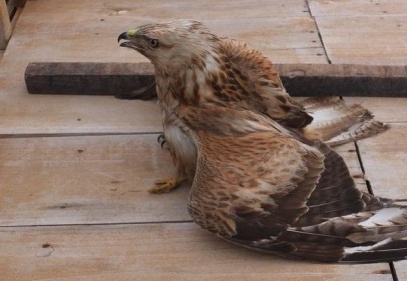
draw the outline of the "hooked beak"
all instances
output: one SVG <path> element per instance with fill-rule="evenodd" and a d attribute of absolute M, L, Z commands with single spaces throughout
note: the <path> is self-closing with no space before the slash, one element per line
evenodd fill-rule
<path fill-rule="evenodd" d="M 119 35 L 118 38 L 118 42 L 120 42 L 120 40 L 131 40 L 136 34 L 137 30 L 131 30 L 124 32 Z M 128 41 L 120 43 L 120 46 L 125 47 L 129 47 L 129 44 L 132 44 Z"/>
<path fill-rule="evenodd" d="M 138 52 L 146 56 L 145 52 L 145 48 L 142 41 L 137 35 L 137 29 L 131 29 L 127 31 L 122 33 L 118 36 L 118 43 L 122 40 L 127 40 L 120 43 L 120 47 L 124 47 L 136 50 Z"/>
<path fill-rule="evenodd" d="M 124 32 L 119 35 L 117 40 L 118 40 L 119 43 L 121 39 L 122 40 L 129 40 L 128 32 Z"/>

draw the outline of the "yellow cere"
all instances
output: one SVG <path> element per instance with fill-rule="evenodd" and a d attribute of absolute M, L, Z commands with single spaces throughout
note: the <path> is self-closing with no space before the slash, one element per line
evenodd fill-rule
<path fill-rule="evenodd" d="M 137 29 L 132 29 L 127 31 L 128 36 L 135 36 L 137 32 Z"/>

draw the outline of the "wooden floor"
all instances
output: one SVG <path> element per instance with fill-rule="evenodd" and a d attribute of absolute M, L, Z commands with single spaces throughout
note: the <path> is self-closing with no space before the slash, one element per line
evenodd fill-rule
<path fill-rule="evenodd" d="M 99 280 L 316 280 L 407 280 L 407 262 L 343 266 L 289 261 L 276 257 L 243 249 L 220 240 L 200 229 L 192 223 L 186 211 L 187 187 L 182 187 L 167 195 L 152 195 L 146 192 L 155 180 L 173 174 L 170 156 L 156 144 L 157 133 L 161 131 L 159 111 L 154 101 L 123 101 L 110 97 L 80 96 L 30 96 L 25 89 L 24 72 L 27 63 L 35 61 L 133 62 L 146 61 L 143 57 L 118 46 L 116 39 L 119 33 L 143 23 L 176 18 L 192 18 L 201 20 L 220 33 L 246 41 L 263 51 L 278 63 L 347 63 L 407 65 L 407 0 L 345 0 L 337 1 L 315 0 L 185 1 L 111 0 L 29 0 L 18 21 L 9 44 L 0 61 L 0 280 Z M 377 195 L 407 198 L 407 98 L 345 98 L 350 102 L 357 102 L 372 110 L 378 119 L 391 124 L 391 130 L 382 135 L 337 148 L 345 158 L 361 188 L 366 188 L 366 178 Z"/>

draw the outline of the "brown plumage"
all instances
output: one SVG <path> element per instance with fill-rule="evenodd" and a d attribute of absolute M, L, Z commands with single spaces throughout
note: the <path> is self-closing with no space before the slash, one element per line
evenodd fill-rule
<path fill-rule="evenodd" d="M 156 69 L 157 92 L 162 110 L 164 134 L 179 174 L 173 179 L 160 181 L 154 192 L 167 191 L 185 179 L 192 185 L 187 207 L 195 222 L 203 228 L 215 233 L 227 240 L 251 248 L 286 256 L 329 262 L 371 262 L 402 259 L 407 255 L 407 210 L 390 200 L 375 197 L 357 189 L 342 158 L 319 139 L 340 143 L 363 136 L 367 119 L 379 131 L 383 129 L 382 123 L 374 122 L 367 111 L 357 106 L 349 108 L 337 99 L 312 100 L 297 103 L 287 94 L 270 60 L 257 51 L 244 44 L 228 38 L 221 38 L 210 32 L 199 21 L 179 20 L 165 23 L 145 25 L 121 34 L 118 39 L 127 39 L 120 45 L 137 50 L 151 60 Z M 313 121 L 312 115 L 317 116 L 327 110 L 332 117 L 326 122 Z M 332 105 L 328 111 L 326 104 Z"/>

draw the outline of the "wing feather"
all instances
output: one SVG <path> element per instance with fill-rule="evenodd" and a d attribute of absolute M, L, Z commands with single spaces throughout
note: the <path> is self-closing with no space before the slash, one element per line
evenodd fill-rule
<path fill-rule="evenodd" d="M 228 108 L 208 107 L 180 110 L 183 120 L 192 131 L 197 142 L 198 152 L 198 158 L 195 178 L 191 190 L 189 205 L 191 215 L 202 227 L 238 240 L 249 241 L 254 241 L 278 236 L 301 216 L 308 211 L 307 200 L 313 191 L 324 168 L 324 156 L 319 150 L 297 140 L 291 132 L 286 130 L 274 121 L 249 111 L 239 111 Z M 208 121 L 204 120 L 206 116 L 211 116 Z M 216 131 L 213 127 L 222 128 Z M 223 219 L 224 223 L 218 223 Z"/>
<path fill-rule="evenodd" d="M 270 59 L 257 50 L 252 48 L 248 44 L 226 37 L 220 38 L 220 50 L 226 57 L 225 59 L 237 75 L 231 75 L 238 80 L 233 82 L 245 85 L 251 89 L 249 99 L 252 108 L 272 118 L 282 124 L 294 128 L 302 128 L 311 123 L 313 119 L 304 109 L 302 105 L 291 98 L 285 89 L 278 73 Z"/>
<path fill-rule="evenodd" d="M 383 208 L 383 204 L 357 189 L 342 158 L 327 146 L 320 142 L 310 143 L 267 117 L 252 112 L 218 107 L 209 107 L 201 108 L 181 107 L 179 113 L 182 120 L 195 140 L 198 151 L 198 158 L 195 177 L 192 186 L 188 204 L 189 212 L 196 223 L 228 240 L 251 248 L 299 258 L 306 258 L 329 262 L 339 261 L 347 255 L 345 248 L 359 246 L 351 238 L 367 232 L 361 223 L 369 218 L 348 215 L 361 212 L 368 206 L 372 209 Z"/>

